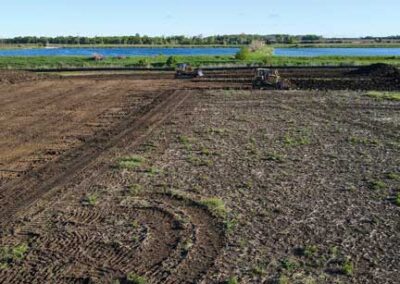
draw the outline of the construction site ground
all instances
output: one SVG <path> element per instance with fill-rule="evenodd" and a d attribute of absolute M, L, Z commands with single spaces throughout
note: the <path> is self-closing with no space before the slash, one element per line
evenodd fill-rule
<path fill-rule="evenodd" d="M 400 91 L 398 75 L 345 67 L 341 68 L 280 69 L 281 74 L 296 86 L 290 91 L 251 89 L 252 70 L 216 70 L 205 72 L 206 77 L 187 80 L 175 80 L 173 72 L 73 72 L 54 74 L 3 74 L 0 88 L 0 283 L 136 283 L 262 283 L 398 283 L 400 262 L 400 101 L 370 96 L 368 90 Z"/>

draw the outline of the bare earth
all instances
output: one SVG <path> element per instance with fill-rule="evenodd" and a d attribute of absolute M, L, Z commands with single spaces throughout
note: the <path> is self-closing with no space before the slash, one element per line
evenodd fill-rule
<path fill-rule="evenodd" d="M 236 277 L 239 283 L 397 283 L 400 267 L 400 208 L 394 199 L 400 190 L 400 101 L 375 100 L 357 91 L 280 91 L 226 90 L 230 87 L 241 87 L 241 83 L 207 80 L 199 81 L 145 78 L 133 80 L 126 76 L 79 76 L 60 79 L 52 78 L 0 86 L 0 283 L 135 283 L 131 277 L 140 275 L 149 283 L 220 283 Z M 121 158 L 135 160 L 132 167 L 122 163 Z"/>

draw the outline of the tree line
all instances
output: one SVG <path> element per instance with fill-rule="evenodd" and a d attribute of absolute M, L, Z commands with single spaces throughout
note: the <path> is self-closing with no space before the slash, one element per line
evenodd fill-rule
<path fill-rule="evenodd" d="M 267 44 L 278 43 L 285 44 L 308 43 L 336 43 L 348 41 L 352 39 L 330 39 L 317 35 L 290 35 L 286 34 L 266 35 L 257 35 L 243 34 L 233 35 L 197 36 L 149 36 L 136 34 L 132 36 L 99 36 L 93 37 L 71 36 L 44 37 L 28 36 L 0 39 L 0 43 L 7 44 L 35 44 L 44 46 L 53 44 L 64 45 L 68 45 L 72 44 L 77 45 L 247 45 L 254 41 L 261 41 Z M 389 40 L 391 39 L 396 40 L 400 39 L 400 35 L 382 38 L 370 37 L 361 38 L 366 40 L 379 42 L 383 39 Z"/>
<path fill-rule="evenodd" d="M 149 36 L 137 34 L 133 36 L 101 36 L 91 37 L 71 36 L 43 37 L 29 36 L 0 39 L 3 44 L 38 44 L 42 45 L 55 44 L 64 44 L 99 45 L 168 45 L 247 45 L 255 40 L 262 41 L 266 43 L 290 43 L 306 41 L 314 41 L 321 40 L 322 36 L 312 35 L 297 36 L 285 35 L 249 35 L 245 34 L 235 35 L 224 35 L 208 36 L 204 37 L 200 35 L 191 37 L 185 36 L 157 36 L 151 37 Z"/>

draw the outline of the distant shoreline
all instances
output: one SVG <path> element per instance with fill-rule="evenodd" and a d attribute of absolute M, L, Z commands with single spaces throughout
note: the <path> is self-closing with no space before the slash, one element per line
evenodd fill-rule
<path fill-rule="evenodd" d="M 61 45 L 53 44 L 46 46 L 35 44 L 0 44 L 0 49 L 6 50 L 9 49 L 29 49 L 52 48 L 240 48 L 245 45 L 142 45 L 127 45 L 123 44 L 111 45 L 104 45 L 98 44 L 94 45 L 90 44 L 63 44 Z M 267 45 L 275 48 L 400 48 L 400 43 L 301 43 L 297 44 L 275 44 Z"/>

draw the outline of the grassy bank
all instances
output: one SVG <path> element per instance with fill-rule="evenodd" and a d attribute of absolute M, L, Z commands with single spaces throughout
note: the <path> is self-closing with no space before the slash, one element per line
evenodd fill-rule
<path fill-rule="evenodd" d="M 212 66 L 235 65 L 263 65 L 286 66 L 316 66 L 333 65 L 337 66 L 344 65 L 366 65 L 376 63 L 385 63 L 400 66 L 400 57 L 393 56 L 387 57 L 341 57 L 337 56 L 307 57 L 286 57 L 254 55 L 242 60 L 237 59 L 233 56 L 178 56 L 174 57 L 176 63 L 188 63 L 195 66 Z M 23 69 L 46 68 L 92 67 L 167 67 L 168 56 L 144 57 L 130 57 L 119 59 L 110 57 L 100 61 L 95 61 L 86 57 L 63 57 L 0 57 L 0 69 Z"/>

